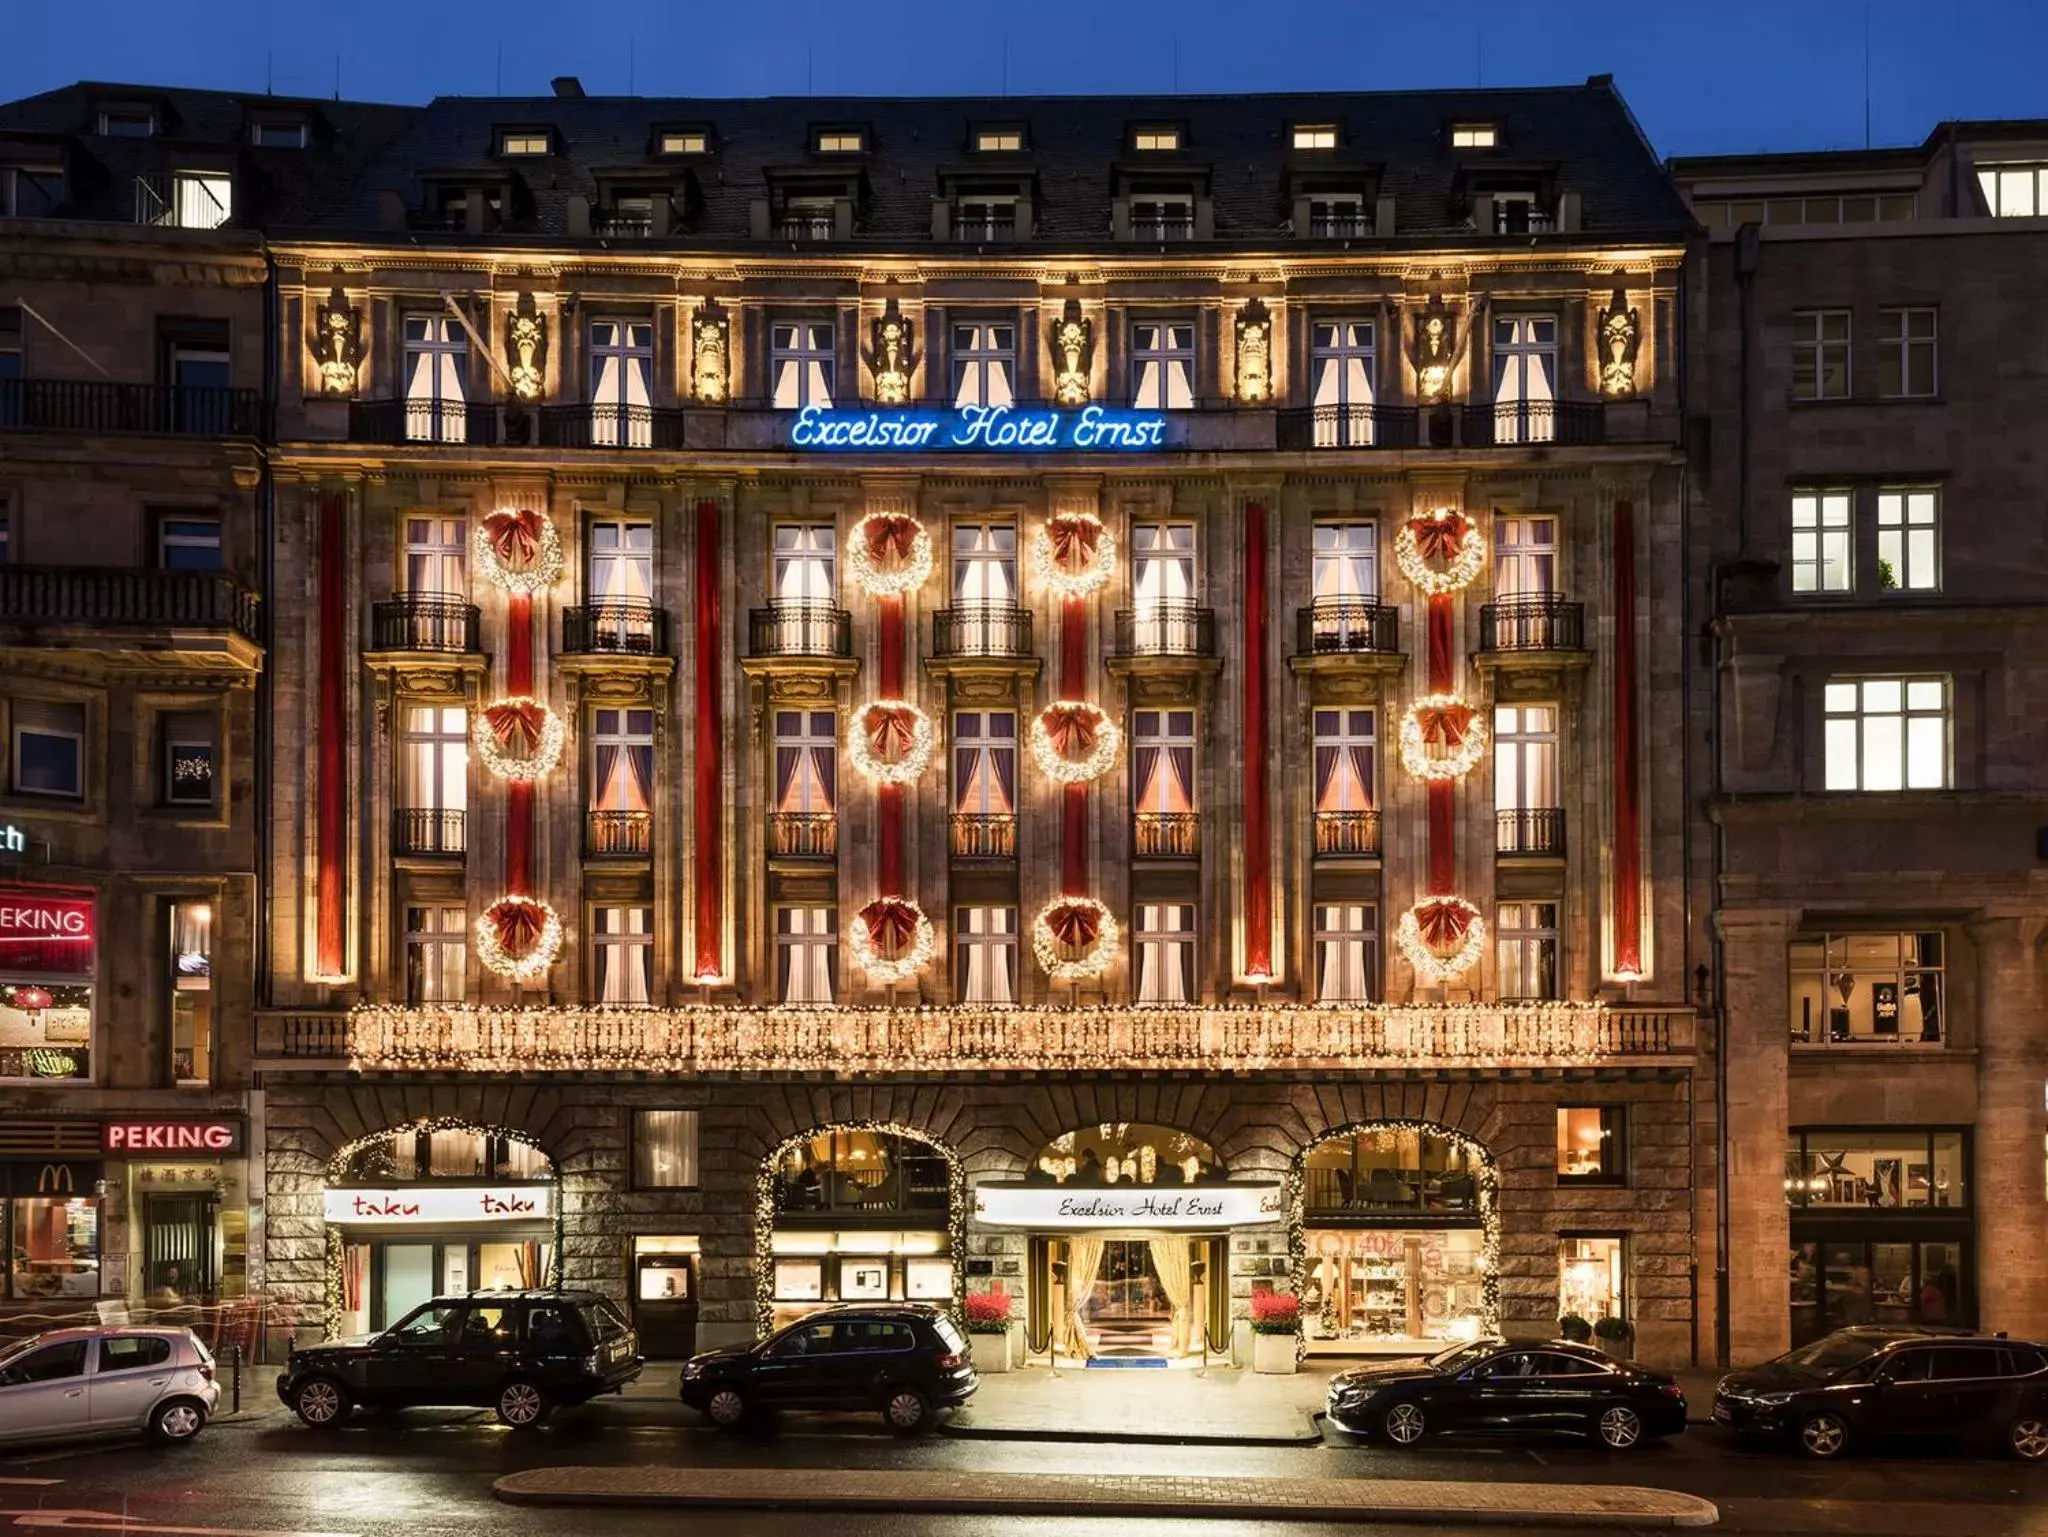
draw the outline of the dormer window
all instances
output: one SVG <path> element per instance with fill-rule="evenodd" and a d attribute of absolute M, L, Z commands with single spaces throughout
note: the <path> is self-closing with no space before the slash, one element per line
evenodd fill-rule
<path fill-rule="evenodd" d="M 499 151 L 505 157 L 544 157 L 552 152 L 551 134 L 544 130 L 508 130 L 501 133 Z"/>
<path fill-rule="evenodd" d="M 1309 237 L 1319 239 L 1356 239 L 1371 236 L 1373 230 L 1362 193 L 1348 192 L 1330 192 L 1314 195 L 1309 200 Z"/>
<path fill-rule="evenodd" d="M 708 154 L 710 138 L 706 132 L 696 130 L 664 131 L 658 138 L 658 153 L 665 156 L 698 155 Z"/>
<path fill-rule="evenodd" d="M 1498 146 L 1499 138 L 1497 124 L 1466 122 L 1451 125 L 1450 133 L 1452 147 L 1459 149 L 1490 149 Z"/>
<path fill-rule="evenodd" d="M 307 124 L 302 120 L 257 120 L 250 125 L 250 141 L 253 147 L 275 149 L 304 149 L 307 143 Z"/>
<path fill-rule="evenodd" d="M 1178 126 L 1155 125 L 1137 128 L 1133 136 L 1133 146 L 1136 151 L 1150 153 L 1167 153 L 1178 152 L 1182 146 L 1182 132 Z"/>
<path fill-rule="evenodd" d="M 1338 131 L 1334 124 L 1296 124 L 1292 131 L 1292 147 L 1296 150 L 1321 151 L 1335 150 L 1338 146 Z"/>
<path fill-rule="evenodd" d="M 1548 208 L 1540 205 L 1534 191 L 1494 191 L 1491 195 L 1493 215 L 1492 233 L 1514 235 L 1549 232 L 1556 226 Z"/>
<path fill-rule="evenodd" d="M 1130 206 L 1131 239 L 1149 241 L 1186 241 L 1194 238 L 1194 199 L 1189 193 L 1140 193 L 1133 197 Z"/>
<path fill-rule="evenodd" d="M 777 231 L 780 238 L 795 241 L 829 241 L 835 238 L 837 200 L 829 196 L 807 195 L 790 195 L 784 201 Z"/>
<path fill-rule="evenodd" d="M 98 131 L 100 135 L 114 137 L 152 137 L 156 128 L 154 112 L 149 107 L 111 107 L 102 110 L 99 115 Z"/>
<path fill-rule="evenodd" d="M 1018 198 L 1012 194 L 963 192 L 956 202 L 952 222 L 952 229 L 955 239 L 970 242 L 995 242 L 1016 239 Z"/>
<path fill-rule="evenodd" d="M 815 137 L 815 149 L 819 154 L 857 154 L 865 151 L 865 134 L 856 129 L 827 129 L 818 131 Z"/>
<path fill-rule="evenodd" d="M 973 148 L 976 153 L 1021 153 L 1025 147 L 1023 129 L 1016 127 L 996 127 L 976 129 L 973 136 Z"/>

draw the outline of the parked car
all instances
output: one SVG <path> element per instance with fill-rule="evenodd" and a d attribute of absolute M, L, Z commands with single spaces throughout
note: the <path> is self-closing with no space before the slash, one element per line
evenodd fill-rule
<path fill-rule="evenodd" d="M 1727 1374 L 1717 1385 L 1712 1421 L 1742 1436 L 1794 1444 L 1809 1457 L 1834 1459 L 1859 1442 L 1962 1437 L 1995 1444 L 2027 1462 L 2048 1459 L 2048 1347 L 1955 1329 L 1854 1327 L 1840 1330 L 1756 1368 Z"/>
<path fill-rule="evenodd" d="M 1573 1343 L 1488 1339 L 1453 1347 L 1427 1359 L 1356 1368 L 1338 1373 L 1330 1382 L 1326 1405 L 1327 1421 L 1342 1431 L 1406 1448 L 1433 1436 L 1567 1435 L 1590 1437 L 1615 1450 L 1631 1449 L 1646 1439 L 1678 1435 L 1686 1426 L 1686 1402 L 1674 1379 Z"/>
<path fill-rule="evenodd" d="M 618 1391 L 639 1376 L 643 1366 L 635 1332 L 610 1299 L 588 1291 L 488 1291 L 435 1299 L 417 1308 L 383 1333 L 294 1349 L 276 1383 L 279 1398 L 310 1426 L 328 1429 L 343 1424 L 355 1410 L 434 1406 L 494 1407 L 502 1423 L 519 1429 L 540 1425 L 556 1407 L 580 1404 L 600 1394 Z"/>
<path fill-rule="evenodd" d="M 701 1353 L 684 1364 L 680 1393 L 683 1402 L 720 1428 L 730 1429 L 781 1409 L 879 1411 L 890 1430 L 907 1435 L 926 1431 L 938 1411 L 962 1405 L 979 1388 L 968 1341 L 948 1315 L 923 1305 L 845 1306 L 810 1315 L 756 1344 Z"/>
<path fill-rule="evenodd" d="M 143 1431 L 162 1443 L 184 1443 L 196 1437 L 217 1408 L 220 1394 L 213 1357 L 191 1329 L 179 1327 L 85 1327 L 56 1330 L 34 1336 L 0 1353 L 0 1442 L 67 1439 L 83 1436 Z"/>

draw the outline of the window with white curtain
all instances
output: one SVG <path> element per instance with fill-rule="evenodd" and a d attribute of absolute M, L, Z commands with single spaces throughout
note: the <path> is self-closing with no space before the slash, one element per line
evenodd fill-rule
<path fill-rule="evenodd" d="M 646 709 L 597 708 L 592 715 L 592 749 L 591 810 L 595 812 L 645 815 L 651 813 L 654 764 L 654 711 Z"/>
<path fill-rule="evenodd" d="M 1495 596 L 1500 598 L 1549 596 L 1557 591 L 1558 519 L 1549 516 L 1497 515 L 1495 522 Z"/>
<path fill-rule="evenodd" d="M 603 906 L 593 909 L 593 956 L 595 1001 L 604 1006 L 649 1006 L 653 996 L 653 960 L 652 909 L 641 906 Z"/>
<path fill-rule="evenodd" d="M 464 997 L 468 924 L 464 907 L 429 903 L 405 907 L 404 951 L 406 974 L 406 999 L 409 1004 L 460 1003 Z"/>
<path fill-rule="evenodd" d="M 974 816 L 1012 816 L 1016 808 L 1016 715 L 1009 711 L 957 711 L 953 717 L 955 814 Z"/>
<path fill-rule="evenodd" d="M 468 342 L 466 330 L 454 315 L 419 312 L 403 316 L 403 379 L 406 439 L 415 441 L 466 442 L 466 380 L 468 368 Z"/>
<path fill-rule="evenodd" d="M 1314 908 L 1317 1001 L 1324 1003 L 1363 1003 L 1376 997 L 1378 986 L 1378 910 L 1375 904 L 1350 903 L 1318 904 Z"/>
<path fill-rule="evenodd" d="M 1133 556 L 1134 646 L 1140 654 L 1193 654 L 1197 651 L 1196 576 L 1196 532 L 1194 523 L 1134 524 L 1132 531 Z"/>
<path fill-rule="evenodd" d="M 653 323 L 645 320 L 599 319 L 589 323 L 589 369 L 592 446 L 646 447 L 652 443 Z"/>
<path fill-rule="evenodd" d="M 1132 777 L 1136 851 L 1141 855 L 1186 856 L 1195 853 L 1196 811 L 1194 771 L 1195 745 L 1195 713 L 1191 710 L 1137 710 L 1132 715 Z"/>
<path fill-rule="evenodd" d="M 1950 781 L 1949 748 L 1950 692 L 1946 678 L 1888 678 L 1831 679 L 1824 685 L 1825 781 L 1827 790 L 1880 791 L 1947 788 Z"/>
<path fill-rule="evenodd" d="M 1133 944 L 1136 966 L 1136 1001 L 1142 1004 L 1179 1004 L 1195 1001 L 1195 908 L 1190 904 L 1140 904 L 1137 909 Z"/>
<path fill-rule="evenodd" d="M 652 602 L 653 562 L 653 526 L 646 520 L 593 520 L 589 526 L 588 569 L 588 598 L 592 605 L 646 605 Z"/>
<path fill-rule="evenodd" d="M 1547 315 L 1497 316 L 1492 331 L 1495 418 L 1494 433 L 1497 442 L 1536 442 L 1553 440 L 1556 430 L 1554 411 L 1558 374 L 1558 329 L 1555 317 Z"/>
<path fill-rule="evenodd" d="M 776 409 L 801 409 L 807 406 L 832 407 L 835 375 L 834 329 L 829 322 L 794 321 L 773 323 L 770 327 L 770 372 L 772 403 Z"/>
<path fill-rule="evenodd" d="M 956 1001 L 964 1003 L 1009 1004 L 1017 1002 L 1018 924 L 1017 908 L 1009 906 L 967 906 L 956 910 L 954 984 Z"/>
<path fill-rule="evenodd" d="M 1332 600 L 1377 601 L 1378 595 L 1377 527 L 1371 522 L 1317 522 L 1312 529 L 1313 559 L 1313 596 L 1317 601 Z"/>
<path fill-rule="evenodd" d="M 1369 318 L 1333 318 L 1313 321 L 1310 328 L 1310 381 L 1316 446 L 1370 446 L 1373 441 L 1373 411 L 1375 375 L 1375 323 Z"/>
<path fill-rule="evenodd" d="M 978 406 L 1007 406 L 1013 404 L 1017 365 L 1017 333 L 1014 323 L 971 321 L 953 324 L 951 366 L 955 408 Z"/>
<path fill-rule="evenodd" d="M 1014 524 L 956 524 L 953 533 L 953 583 L 954 599 L 956 606 L 1012 606 L 1017 601 L 1017 531 Z"/>
<path fill-rule="evenodd" d="M 1556 707 L 1547 705 L 1497 706 L 1495 709 L 1495 799 L 1497 811 L 1547 809 L 1559 805 L 1557 771 L 1558 736 Z"/>
<path fill-rule="evenodd" d="M 1554 902 L 1502 902 L 1496 907 L 1497 996 L 1502 1000 L 1551 1000 L 1558 997 L 1558 904 Z"/>
<path fill-rule="evenodd" d="M 1313 712 L 1313 762 L 1315 777 L 1315 846 L 1318 854 L 1370 853 L 1377 851 L 1377 830 L 1366 815 L 1375 809 L 1376 712 L 1368 708 L 1318 709 Z"/>
<path fill-rule="evenodd" d="M 466 809 L 469 738 L 468 712 L 464 706 L 407 706 L 402 731 L 403 769 L 400 788 L 404 808 L 460 812 Z"/>
<path fill-rule="evenodd" d="M 781 1003 L 827 1005 L 835 1003 L 837 944 L 836 910 L 828 907 L 779 906 L 775 911 L 778 994 Z"/>
<path fill-rule="evenodd" d="M 700 1112 L 693 1109 L 634 1110 L 632 1130 L 633 1164 L 633 1186 L 636 1190 L 691 1189 L 699 1184 L 699 1152 Z"/>
<path fill-rule="evenodd" d="M 778 602 L 832 604 L 836 599 L 836 532 L 830 525 L 784 524 L 774 528 L 774 593 Z"/>
<path fill-rule="evenodd" d="M 405 590 L 409 595 L 461 599 L 467 594 L 466 573 L 467 528 L 462 517 L 420 516 L 407 518 L 405 530 Z"/>
<path fill-rule="evenodd" d="M 1163 321 L 1141 320 L 1131 324 L 1132 407 L 1143 410 L 1189 409 L 1195 404 L 1195 327 L 1192 321 Z"/>

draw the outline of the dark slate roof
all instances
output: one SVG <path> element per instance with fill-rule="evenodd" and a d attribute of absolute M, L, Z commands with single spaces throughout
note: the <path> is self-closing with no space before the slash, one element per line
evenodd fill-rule
<path fill-rule="evenodd" d="M 425 208 L 430 184 L 514 177 L 503 236 L 562 237 L 570 198 L 581 194 L 599 207 L 606 182 L 631 174 L 689 180 L 685 217 L 671 244 L 748 245 L 750 205 L 783 173 L 856 166 L 864 179 L 856 245 L 929 246 L 932 201 L 955 175 L 1021 170 L 1033 178 L 1034 247 L 1109 244 L 1112 200 L 1137 175 L 1200 177 L 1212 197 L 1218 244 L 1264 246 L 1284 237 L 1300 178 L 1344 168 L 1395 201 L 1398 238 L 1445 240 L 1468 235 L 1470 177 L 1509 166 L 1579 195 L 1584 239 L 1683 238 L 1691 218 L 1608 76 L 1574 86 L 1522 89 L 1160 97 L 863 98 L 441 97 L 422 109 L 307 102 L 333 126 L 332 152 L 274 180 L 274 196 L 257 200 L 257 216 L 272 232 L 379 236 L 382 194 L 394 194 L 410 209 Z M 174 106 L 180 121 L 237 133 L 247 111 L 272 99 L 83 84 L 0 108 L 0 134 L 23 127 L 82 132 L 93 100 L 154 94 Z M 497 156 L 499 129 L 548 127 L 558 150 L 544 159 Z M 1027 145 L 1020 155 L 973 155 L 968 146 L 972 126 L 1023 125 Z M 658 157 L 652 150 L 661 127 L 707 128 L 713 147 L 704 157 Z M 820 125 L 859 126 L 868 140 L 859 157 L 811 154 L 812 133 Z M 1180 153 L 1138 155 L 1129 146 L 1134 124 L 1177 123 L 1184 131 Z M 1498 149 L 1453 151 L 1447 128 L 1456 120 L 1499 124 Z M 1338 124 L 1336 152 L 1293 151 L 1288 130 L 1296 123 Z M 89 152 L 115 158 L 151 141 L 90 139 Z M 265 165 L 285 151 L 252 151 Z"/>

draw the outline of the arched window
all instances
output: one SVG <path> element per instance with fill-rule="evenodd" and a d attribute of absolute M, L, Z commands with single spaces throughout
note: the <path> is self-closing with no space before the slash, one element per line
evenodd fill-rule
<path fill-rule="evenodd" d="M 1304 1162 L 1304 1208 L 1311 1215 L 1442 1215 L 1477 1217 L 1480 1155 L 1468 1144 L 1445 1135 L 1413 1127 L 1370 1127 L 1325 1140 L 1310 1151 Z"/>
<path fill-rule="evenodd" d="M 553 1163 L 538 1146 L 505 1132 L 468 1127 L 425 1124 L 397 1129 L 359 1144 L 343 1153 L 337 1177 L 347 1183 L 382 1184 L 439 1180 L 484 1181 L 535 1181 L 552 1177 Z"/>
<path fill-rule="evenodd" d="M 1146 1123 L 1103 1123 L 1066 1132 L 1041 1149 L 1024 1177 L 1031 1182 L 1082 1186 L 1191 1184 L 1222 1179 L 1226 1173 L 1211 1143 L 1174 1128 Z"/>
<path fill-rule="evenodd" d="M 946 1157 L 934 1146 L 910 1136 L 882 1131 L 833 1128 L 823 1130 L 786 1148 L 774 1173 L 775 1207 L 778 1214 L 826 1213 L 871 1215 L 920 1212 L 944 1213 L 948 1207 L 949 1173 Z"/>

